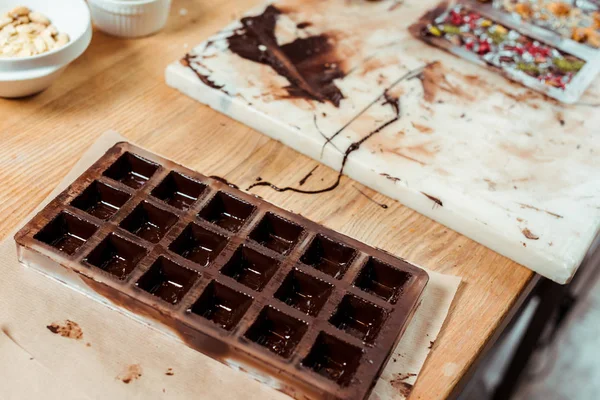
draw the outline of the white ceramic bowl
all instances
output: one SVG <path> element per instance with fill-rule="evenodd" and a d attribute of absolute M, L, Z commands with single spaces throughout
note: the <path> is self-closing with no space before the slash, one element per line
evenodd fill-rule
<path fill-rule="evenodd" d="M 161 30 L 165 25 L 168 19 L 171 4 L 171 0 L 88 0 L 94 24 L 102 31 L 111 35 L 126 38 L 134 38 L 147 36 L 155 33 Z"/>
<path fill-rule="evenodd" d="M 0 97 L 12 98 L 28 96 L 38 93 L 48 88 L 72 61 L 79 57 L 89 46 L 92 35 L 91 19 L 89 10 L 84 0 L 62 0 L 58 1 L 38 0 L 1 0 L 0 5 L 0 14 L 8 11 L 17 6 L 24 5 L 47 16 L 60 32 L 64 32 L 69 35 L 70 41 L 66 46 L 49 52 L 30 57 L 14 58 L 0 58 Z"/>

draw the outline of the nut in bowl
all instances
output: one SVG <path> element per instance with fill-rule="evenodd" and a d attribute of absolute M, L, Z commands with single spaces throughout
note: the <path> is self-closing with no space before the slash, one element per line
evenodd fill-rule
<path fill-rule="evenodd" d="M 84 0 L 62 0 L 58 2 L 51 2 L 44 0 L 8 0 L 0 3 L 0 97 L 14 98 L 32 95 L 47 89 L 60 75 L 70 63 L 80 56 L 88 47 L 92 36 L 91 20 L 89 10 Z"/>

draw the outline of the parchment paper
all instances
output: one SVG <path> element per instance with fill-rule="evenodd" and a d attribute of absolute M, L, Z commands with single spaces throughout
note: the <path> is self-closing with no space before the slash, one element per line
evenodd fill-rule
<path fill-rule="evenodd" d="M 46 276 L 19 264 L 17 260 L 15 244 L 11 233 L 0 245 L 0 373 L 3 378 L 0 387 L 0 400 L 45 398 L 50 399 L 189 399 L 290 399 L 286 396 L 189 348 L 184 344 L 127 317 L 85 296 Z M 460 278 L 429 272 L 430 280 L 416 314 L 392 357 L 370 399 L 401 400 L 409 394 L 441 328 L 460 283 Z M 66 187 L 115 143 L 126 139 L 114 132 L 107 132 L 86 152 L 64 180 L 40 207 Z M 48 325 L 63 326 L 66 320 L 72 321 L 82 332 L 81 338 L 65 337 L 48 329 Z"/>

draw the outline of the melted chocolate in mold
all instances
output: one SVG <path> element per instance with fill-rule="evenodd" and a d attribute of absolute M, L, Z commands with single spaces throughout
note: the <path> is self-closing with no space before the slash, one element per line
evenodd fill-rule
<path fill-rule="evenodd" d="M 330 323 L 349 334 L 367 343 L 373 343 L 383 325 L 386 318 L 386 314 L 384 310 L 371 303 L 365 301 L 352 295 L 346 295 L 340 304 L 337 310 L 330 320 Z"/>
<path fill-rule="evenodd" d="M 221 269 L 221 273 L 234 279 L 244 285 L 256 291 L 262 291 L 263 289 L 273 276 L 279 267 L 279 262 L 270 258 L 247 247 L 242 245 L 237 250 L 225 266 Z"/>
<path fill-rule="evenodd" d="M 362 290 L 373 294 L 393 304 L 397 302 L 402 292 L 403 288 L 408 282 L 411 276 L 409 273 L 396 269 L 391 266 L 371 257 L 360 273 L 355 282 L 354 285 Z"/>
<path fill-rule="evenodd" d="M 329 275 L 337 279 L 341 279 L 345 273 L 348 267 L 355 257 L 357 253 L 355 249 L 343 245 L 321 235 L 317 235 L 313 240 L 307 250 L 301 258 L 301 262 Z"/>
<path fill-rule="evenodd" d="M 145 200 L 135 208 L 133 212 L 129 215 L 121 222 L 120 226 L 124 229 L 139 237 L 152 243 L 158 243 L 168 231 L 178 220 L 177 216 L 171 213 L 158 208 Z"/>
<path fill-rule="evenodd" d="M 228 241 L 226 237 L 220 235 L 209 231 L 191 222 L 174 242 L 168 248 L 175 253 L 204 267 L 208 266 L 220 253 L 225 247 Z"/>
<path fill-rule="evenodd" d="M 136 284 L 141 289 L 171 304 L 177 304 L 189 290 L 199 278 L 198 274 L 175 263 L 161 255 L 151 267 L 140 279 Z"/>
<path fill-rule="evenodd" d="M 172 171 L 152 192 L 153 196 L 179 209 L 186 210 L 199 198 L 206 188 L 207 186 L 181 174 Z"/>
<path fill-rule="evenodd" d="M 267 213 L 250 235 L 250 238 L 262 245 L 281 254 L 285 255 L 289 253 L 296 244 L 303 232 L 302 227 L 275 215 L 271 213 Z"/>
<path fill-rule="evenodd" d="M 82 210 L 102 220 L 107 220 L 113 216 L 129 199 L 131 195 L 116 189 L 99 181 L 95 181 L 80 195 L 71 203 L 72 206 Z"/>
<path fill-rule="evenodd" d="M 146 254 L 146 250 L 142 247 L 134 243 L 120 237 L 112 233 L 106 238 L 86 257 L 84 261 L 114 276 L 119 279 L 124 280 L 133 270 L 137 264 Z"/>
<path fill-rule="evenodd" d="M 333 290 L 333 286 L 323 281 L 308 275 L 294 268 L 285 279 L 280 287 L 275 294 L 275 297 L 285 303 L 311 316 L 316 316 L 319 312 L 327 300 Z"/>
<path fill-rule="evenodd" d="M 284 358 L 288 358 L 291 354 L 302 338 L 308 327 L 307 323 L 289 316 L 281 312 L 270 306 L 266 306 L 262 311 L 254 323 L 248 330 L 245 335 L 246 338 L 266 348 L 270 351 Z"/>
<path fill-rule="evenodd" d="M 225 184 L 230 187 L 235 188 L 233 189 L 238 189 L 240 188 L 236 185 L 226 180 L 225 178 L 213 175 L 213 176 L 208 177 L 210 178 Z"/>
<path fill-rule="evenodd" d="M 95 233 L 98 228 L 94 225 L 87 222 L 69 213 L 63 212 L 56 217 L 39 232 L 33 237 L 39 241 L 45 243 L 69 255 L 73 254 Z"/>
<path fill-rule="evenodd" d="M 310 99 L 322 102 L 328 101 L 338 107 L 344 96 L 334 83 L 335 79 L 343 78 L 345 74 L 340 67 L 341 62 L 335 54 L 335 48 L 331 45 L 332 38 L 324 34 L 297 39 L 280 47 L 275 36 L 275 29 L 278 17 L 283 13 L 274 6 L 270 5 L 259 16 L 245 17 L 240 21 L 243 27 L 235 31 L 228 39 L 229 49 L 234 53 L 247 60 L 268 65 L 280 75 L 286 78 L 290 84 L 286 89 L 290 96 Z"/>
<path fill-rule="evenodd" d="M 232 330 L 242 318 L 252 303 L 252 297 L 227 287 L 216 281 L 212 281 L 207 287 L 197 301 L 188 311 L 201 316 L 213 322 L 228 331 Z"/>
<path fill-rule="evenodd" d="M 137 189 L 141 187 L 151 178 L 158 168 L 159 166 L 136 155 L 129 153 L 125 153 L 111 166 L 104 172 L 104 175 L 110 178 L 120 182 L 134 189 Z"/>
<path fill-rule="evenodd" d="M 321 332 L 307 357 L 301 362 L 304 366 L 325 377 L 336 382 L 342 386 L 346 386 L 350 384 L 355 373 L 359 365 L 362 354 L 362 350 L 326 333 Z"/>
<path fill-rule="evenodd" d="M 234 233 L 238 231 L 254 211 L 255 207 L 237 198 L 223 192 L 218 192 L 205 208 L 199 212 L 200 217 L 218 226 Z"/>

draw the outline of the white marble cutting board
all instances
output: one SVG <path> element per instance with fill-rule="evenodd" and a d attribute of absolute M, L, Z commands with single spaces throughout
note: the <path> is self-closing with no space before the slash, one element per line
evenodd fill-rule
<path fill-rule="evenodd" d="M 396 116 L 395 110 L 383 97 L 384 92 L 399 98 L 400 118 L 368 138 L 357 150 L 349 155 L 344 174 L 394 199 L 559 283 L 565 283 L 573 276 L 600 227 L 600 79 L 596 79 L 577 105 L 566 106 L 511 82 L 493 72 L 429 46 L 413 38 L 406 29 L 425 12 L 437 4 L 437 0 L 418 0 L 369 2 L 365 0 L 282 0 L 274 3 L 282 12 L 277 21 L 276 36 L 280 45 L 301 37 L 325 33 L 331 37 L 346 76 L 334 82 L 344 95 L 339 108 L 330 103 L 289 97 L 285 88 L 290 83 L 269 66 L 244 59 L 229 51 L 226 38 L 242 25 L 237 21 L 191 51 L 197 58 L 192 67 L 212 84 L 203 83 L 196 72 L 177 61 L 168 67 L 166 77 L 168 85 L 337 170 L 341 167 L 343 154 L 349 146 L 376 131 Z M 327 147 L 323 135 L 329 137 L 340 132 Z M 262 13 L 261 8 L 249 13 L 255 15 Z M 425 67 L 424 73 L 409 75 Z"/>

